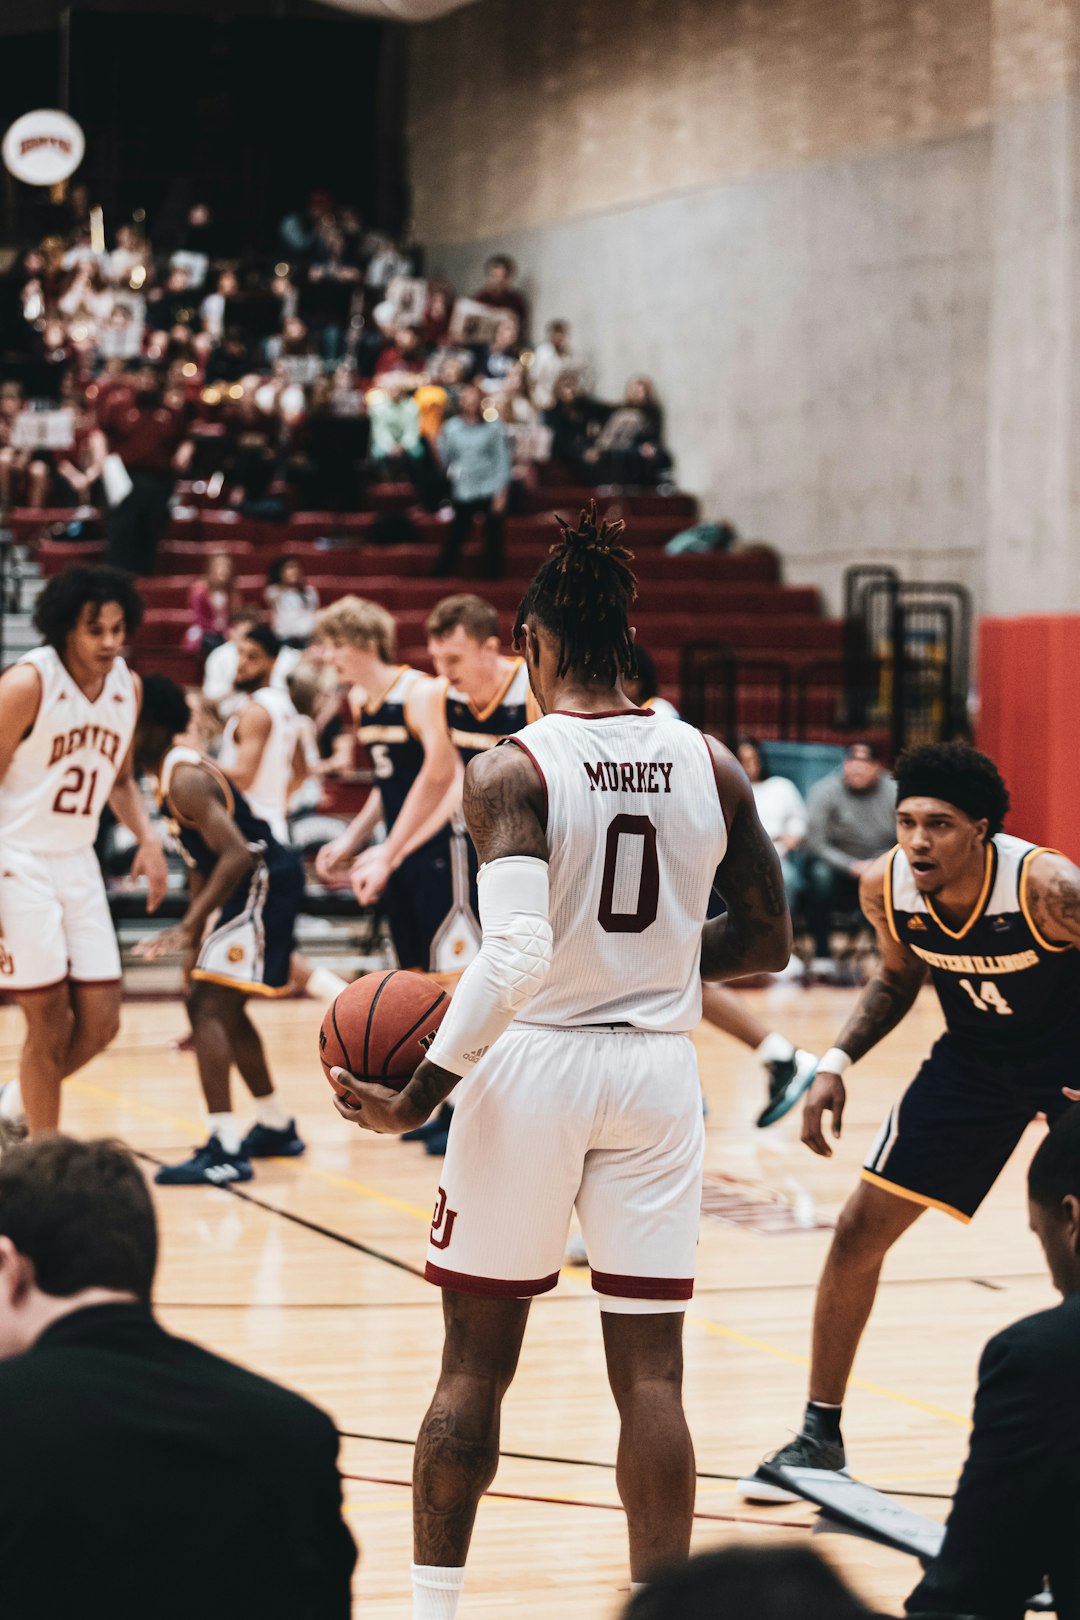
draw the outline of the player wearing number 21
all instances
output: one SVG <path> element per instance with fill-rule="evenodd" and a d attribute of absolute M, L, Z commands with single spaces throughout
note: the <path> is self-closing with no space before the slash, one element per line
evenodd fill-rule
<path fill-rule="evenodd" d="M 418 1441 L 414 1469 L 414 1620 L 452 1620 L 479 1499 L 497 1471 L 500 1405 L 515 1371 L 532 1297 L 557 1286 L 572 1209 L 577 1208 L 600 1306 L 609 1379 L 622 1421 L 616 1480 L 628 1519 L 633 1582 L 688 1552 L 694 1498 L 695 1464 L 681 1401 L 683 1315 L 693 1291 L 704 1137 L 693 1032 L 701 1013 L 701 980 L 783 967 L 790 951 L 790 928 L 777 856 L 757 817 L 749 781 L 730 753 L 683 722 L 635 707 L 620 685 L 635 670 L 629 610 L 636 589 L 617 523 L 599 527 L 594 509 L 564 535 L 531 584 L 518 614 L 517 636 L 542 718 L 470 761 L 462 809 L 481 864 L 478 886 L 483 938 L 423 1063 L 402 1093 L 343 1077 L 353 1096 L 337 1104 L 344 1117 L 376 1131 L 400 1132 L 420 1124 L 463 1076 L 428 1249 L 427 1278 L 442 1288 L 446 1337 L 442 1374 Z M 722 918 L 705 923 L 714 880 L 729 909 Z"/>
<path fill-rule="evenodd" d="M 61 1082 L 107 1046 L 117 1032 L 120 1010 L 120 960 L 94 844 L 106 802 L 139 839 L 132 874 L 148 879 L 148 910 L 153 911 L 166 891 L 166 864 L 132 771 L 131 749 L 142 685 L 118 654 L 142 621 L 142 605 L 129 575 L 109 567 L 74 567 L 49 581 L 36 603 L 34 620 L 45 642 L 5 671 L 0 683 L 0 987 L 14 994 L 25 1015 L 27 1030 L 18 1079 L 0 1092 L 0 1145 L 22 1134 L 55 1130 L 59 1124 Z"/>
<path fill-rule="evenodd" d="M 1080 872 L 1065 856 L 1002 833 L 1010 797 L 993 761 L 962 743 L 913 747 L 897 761 L 897 846 L 872 866 L 860 882 L 860 905 L 876 931 L 882 961 L 833 1047 L 822 1059 L 804 1109 L 803 1141 L 817 1154 L 830 1156 L 823 1115 L 830 1114 L 833 1138 L 840 1137 L 847 1068 L 867 1054 L 909 1012 L 929 970 L 947 1028 L 885 1122 L 865 1161 L 861 1181 L 841 1213 L 816 1296 L 809 1400 L 800 1434 L 773 1459 L 789 1466 L 838 1470 L 846 1466 L 839 1416 L 858 1345 L 870 1313 L 884 1255 L 928 1206 L 966 1223 L 972 1218 L 1036 1114 L 1052 1122 L 1071 1105 L 1080 1037 Z M 739 1483 L 750 1500 L 786 1500 L 785 1494 L 756 1476 Z"/>

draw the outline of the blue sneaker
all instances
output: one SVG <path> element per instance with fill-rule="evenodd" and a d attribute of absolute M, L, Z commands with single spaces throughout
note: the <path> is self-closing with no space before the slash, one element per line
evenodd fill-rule
<path fill-rule="evenodd" d="M 404 1142 L 421 1142 L 426 1144 L 430 1140 L 448 1135 L 450 1121 L 453 1113 L 453 1105 L 445 1102 L 437 1112 L 423 1125 L 402 1134 L 400 1140 Z"/>
<path fill-rule="evenodd" d="M 185 1162 L 161 1168 L 155 1176 L 155 1183 L 161 1185 L 207 1185 L 220 1187 L 251 1180 L 254 1174 L 250 1161 L 241 1154 L 228 1154 L 215 1134 Z"/>
<path fill-rule="evenodd" d="M 241 1155 L 247 1159 L 296 1157 L 306 1152 L 306 1145 L 297 1132 L 294 1118 L 290 1120 L 285 1128 L 273 1128 L 257 1123 L 248 1131 L 241 1144 Z"/>

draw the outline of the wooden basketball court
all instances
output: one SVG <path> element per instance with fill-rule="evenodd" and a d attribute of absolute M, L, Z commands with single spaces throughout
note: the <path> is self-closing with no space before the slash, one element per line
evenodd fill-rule
<path fill-rule="evenodd" d="M 157 1309 L 167 1326 L 306 1393 L 330 1410 L 342 1431 L 348 1519 L 362 1551 L 356 1584 L 357 1612 L 383 1620 L 409 1617 L 411 1444 L 434 1384 L 441 1338 L 439 1296 L 420 1276 L 440 1165 L 417 1148 L 350 1129 L 334 1112 L 314 1054 L 321 1010 L 311 1001 L 257 1006 L 279 1084 L 310 1146 L 304 1159 L 260 1165 L 255 1180 L 240 1190 L 163 1189 L 157 1200 L 164 1240 Z M 708 1028 L 697 1037 L 708 1099 L 708 1213 L 702 1223 L 698 1290 L 687 1320 L 687 1401 L 701 1473 L 694 1543 L 701 1549 L 747 1538 L 764 1545 L 808 1538 L 815 1511 L 806 1507 L 743 1508 L 731 1480 L 788 1438 L 802 1414 L 813 1290 L 834 1219 L 881 1118 L 941 1026 L 936 1001 L 926 991 L 907 1021 L 851 1077 L 844 1138 L 831 1162 L 813 1158 L 798 1142 L 798 1113 L 766 1134 L 752 1128 L 764 1084 L 754 1057 Z M 557 1290 L 535 1302 L 520 1371 L 505 1408 L 502 1462 L 493 1497 L 482 1504 L 460 1614 L 615 1620 L 627 1591 L 625 1528 L 614 1489 L 615 1415 L 604 1378 L 596 1304 L 584 1270 L 566 1270 Z M 1026 1217 L 1023 1174 L 1043 1127 L 1035 1126 L 970 1229 L 931 1211 L 903 1241 L 887 1266 L 844 1418 L 852 1470 L 942 1518 L 964 1453 L 979 1351 L 991 1332 L 1055 1300 Z M 194 1058 L 169 1049 L 187 1025 L 179 1003 L 128 1004 L 117 1043 L 66 1087 L 65 1124 L 76 1135 L 116 1134 L 147 1162 L 175 1159 L 202 1136 Z M 913 1559 L 834 1532 L 813 1539 L 871 1601 L 897 1614 L 919 1571 Z M 856 992 L 785 987 L 753 994 L 753 1006 L 798 1043 L 820 1051 L 830 1044 Z M 0 1074 L 11 1073 L 19 1037 L 18 1014 L 0 1008 Z"/>

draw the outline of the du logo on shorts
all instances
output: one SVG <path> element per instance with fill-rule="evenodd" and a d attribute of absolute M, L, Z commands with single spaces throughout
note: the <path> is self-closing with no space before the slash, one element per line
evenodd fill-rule
<path fill-rule="evenodd" d="M 447 1195 L 440 1185 L 433 1215 L 431 1231 L 431 1245 L 440 1250 L 446 1250 L 450 1243 L 458 1212 L 447 1209 Z"/>

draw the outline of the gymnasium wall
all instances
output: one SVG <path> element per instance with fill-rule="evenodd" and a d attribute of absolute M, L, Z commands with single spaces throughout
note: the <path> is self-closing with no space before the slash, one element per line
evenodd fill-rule
<path fill-rule="evenodd" d="M 779 546 L 791 581 L 822 583 L 836 606 L 842 569 L 851 561 L 896 560 L 911 578 L 962 578 L 989 612 L 1080 608 L 1080 580 L 1071 547 L 1080 420 L 1071 379 L 1077 341 L 1072 212 L 1078 164 L 1076 79 L 1080 42 L 1075 0 L 528 0 L 487 0 L 411 33 L 409 132 L 415 232 L 457 286 L 471 286 L 488 251 L 503 247 L 519 259 L 540 320 L 567 315 L 584 341 L 600 392 L 614 398 L 632 370 L 652 374 L 665 401 L 682 484 L 702 494 L 707 511 Z"/>

